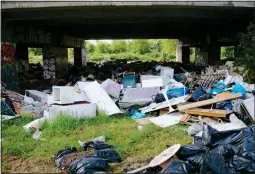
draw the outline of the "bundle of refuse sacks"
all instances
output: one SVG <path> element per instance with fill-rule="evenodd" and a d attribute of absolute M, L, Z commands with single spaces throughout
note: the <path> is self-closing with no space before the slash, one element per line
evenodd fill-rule
<path fill-rule="evenodd" d="M 79 152 L 77 150 L 75 147 L 72 147 L 58 151 L 54 156 L 57 167 L 59 167 L 64 170 L 65 170 L 69 173 L 74 173 L 78 174 L 85 173 L 90 173 L 103 172 L 107 169 L 108 163 L 117 163 L 121 162 L 121 159 L 119 155 L 114 149 L 112 146 L 107 144 L 102 141 L 95 141 L 91 141 L 79 143 L 82 145 L 83 151 Z"/>
<path fill-rule="evenodd" d="M 254 139 L 255 125 L 253 124 L 246 128 L 241 129 L 237 130 L 223 131 L 220 132 L 207 125 L 204 125 L 203 130 L 202 136 L 198 137 L 194 136 L 194 144 L 185 145 L 180 148 L 176 155 L 180 159 L 173 158 L 168 164 L 160 173 L 198 173 L 202 174 L 207 173 L 228 174 L 243 173 L 255 173 L 255 143 Z"/>

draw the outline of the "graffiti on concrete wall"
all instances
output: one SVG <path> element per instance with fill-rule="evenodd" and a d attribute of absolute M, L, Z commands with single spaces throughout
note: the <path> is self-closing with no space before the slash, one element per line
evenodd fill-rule
<path fill-rule="evenodd" d="M 15 44 L 9 43 L 2 43 L 1 46 L 1 62 L 2 66 L 6 64 L 15 63 L 16 63 L 15 54 Z"/>
<path fill-rule="evenodd" d="M 52 34 L 49 32 L 45 32 L 41 30 L 39 30 L 32 28 L 27 28 L 19 26 L 20 27 L 16 27 L 16 29 L 15 34 L 18 41 L 22 41 L 24 43 L 51 43 L 51 38 Z"/>
<path fill-rule="evenodd" d="M 56 57 L 52 49 L 51 51 L 49 47 L 45 47 L 43 50 L 43 65 L 44 73 L 43 71 L 44 79 L 54 79 L 56 76 L 55 67 L 56 61 Z"/>
<path fill-rule="evenodd" d="M 18 91 L 18 78 L 16 62 L 15 53 L 16 49 L 16 45 L 15 43 L 3 42 L 1 44 L 1 65 L 2 63 L 1 72 L 1 81 L 6 84 L 6 88 L 9 89 Z"/>

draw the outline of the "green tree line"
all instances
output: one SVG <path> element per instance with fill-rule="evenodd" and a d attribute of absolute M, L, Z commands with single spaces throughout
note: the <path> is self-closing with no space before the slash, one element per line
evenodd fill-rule
<path fill-rule="evenodd" d="M 97 41 L 97 44 L 93 44 L 88 41 L 86 41 L 86 43 L 88 51 L 88 57 L 89 61 L 96 62 L 104 60 L 112 60 L 119 59 L 132 60 L 151 61 L 153 60 L 158 61 L 171 60 L 175 59 L 176 52 L 176 48 L 178 43 L 178 40 L 166 39 L 140 39 L 138 40 L 115 40 L 110 43 L 105 42 L 101 41 Z"/>

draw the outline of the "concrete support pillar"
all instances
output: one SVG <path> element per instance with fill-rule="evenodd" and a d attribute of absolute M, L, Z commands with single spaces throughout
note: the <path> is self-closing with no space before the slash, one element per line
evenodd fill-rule
<path fill-rule="evenodd" d="M 82 67 L 87 66 L 88 57 L 86 44 L 87 43 L 83 42 L 82 47 Z"/>
<path fill-rule="evenodd" d="M 82 48 L 80 47 L 76 48 L 74 48 L 74 66 L 82 67 L 82 61 L 83 63 L 82 58 Z"/>
<path fill-rule="evenodd" d="M 208 50 L 208 63 L 211 65 L 219 64 L 220 62 L 220 58 L 221 54 L 220 47 L 219 45 L 209 45 Z"/>
<path fill-rule="evenodd" d="M 178 46 L 176 48 L 176 62 L 182 62 L 182 42 L 179 41 Z"/>
<path fill-rule="evenodd" d="M 190 62 L 190 48 L 188 47 L 182 47 L 182 63 L 185 64 L 189 64 Z"/>
<path fill-rule="evenodd" d="M 84 41 L 81 45 L 81 47 L 75 48 L 74 49 L 74 65 L 76 66 L 83 67 L 87 65 L 87 50 L 85 42 Z"/>
<path fill-rule="evenodd" d="M 60 77 L 64 76 L 67 74 L 68 66 L 68 52 L 67 48 L 56 47 L 52 47 L 48 46 L 43 48 L 43 61 L 44 75 L 44 79 L 53 79 L 57 77 L 57 76 Z"/>
<path fill-rule="evenodd" d="M 18 65 L 19 69 L 18 67 L 19 72 L 28 71 L 29 69 L 29 63 L 28 50 L 28 46 L 24 44 L 18 43 L 16 45 L 16 51 L 15 55 Z"/>
<path fill-rule="evenodd" d="M 208 64 L 208 47 L 199 47 L 197 50 L 196 63 L 202 64 L 203 65 Z"/>

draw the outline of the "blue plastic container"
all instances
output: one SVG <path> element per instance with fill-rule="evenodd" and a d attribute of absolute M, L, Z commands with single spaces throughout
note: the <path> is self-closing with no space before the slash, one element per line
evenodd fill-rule
<path fill-rule="evenodd" d="M 242 95 L 242 99 L 246 99 L 246 91 L 244 87 L 240 84 L 237 84 L 233 87 L 232 92 L 233 93 L 241 93 Z"/>
<path fill-rule="evenodd" d="M 185 87 L 181 88 L 174 88 L 168 89 L 167 94 L 167 96 L 171 96 L 171 98 L 184 96 L 185 95 L 189 94 L 189 89 Z"/>
<path fill-rule="evenodd" d="M 124 76 L 122 82 L 124 88 L 136 88 L 136 76 L 132 75 L 128 76 Z"/>

